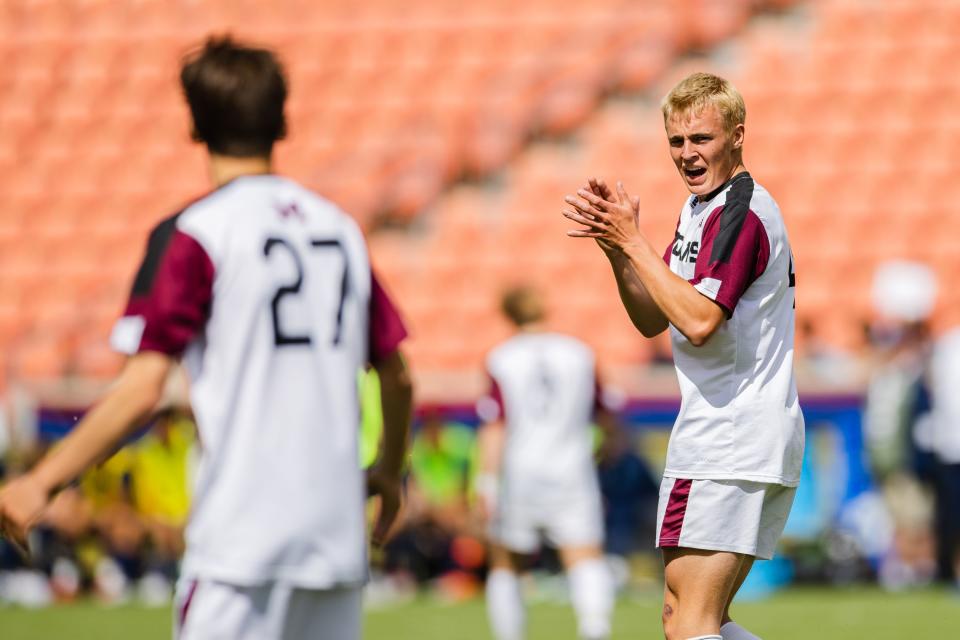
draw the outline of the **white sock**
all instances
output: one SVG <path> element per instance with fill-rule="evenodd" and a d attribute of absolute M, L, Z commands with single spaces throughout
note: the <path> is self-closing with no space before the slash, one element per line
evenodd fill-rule
<path fill-rule="evenodd" d="M 717 635 L 706 635 L 704 636 L 699 636 L 686 639 L 688 640 L 724 640 L 723 636 Z"/>
<path fill-rule="evenodd" d="M 610 635 L 612 610 L 614 603 L 614 592 L 613 577 L 605 561 L 600 557 L 579 561 L 568 570 L 568 577 L 572 603 L 577 617 L 579 634 L 581 638 L 592 640 L 604 639 Z"/>
<path fill-rule="evenodd" d="M 486 602 L 489 621 L 496 640 L 522 640 L 525 632 L 525 613 L 520 580 L 514 572 L 503 569 L 495 569 L 488 574 L 486 585 Z"/>
<path fill-rule="evenodd" d="M 739 625 L 735 621 L 731 621 L 721 626 L 721 635 L 724 640 L 761 640 L 759 637 L 753 634 Z"/>

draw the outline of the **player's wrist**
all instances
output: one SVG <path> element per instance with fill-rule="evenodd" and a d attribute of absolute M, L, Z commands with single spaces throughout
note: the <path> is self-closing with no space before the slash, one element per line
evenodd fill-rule
<path fill-rule="evenodd" d="M 41 464 L 32 471 L 24 476 L 22 480 L 39 493 L 43 495 L 46 500 L 50 500 L 60 489 L 64 484 L 53 470 Z"/>

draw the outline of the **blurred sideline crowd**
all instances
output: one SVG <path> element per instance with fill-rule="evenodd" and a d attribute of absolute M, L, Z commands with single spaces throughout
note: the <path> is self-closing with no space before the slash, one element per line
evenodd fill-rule
<path fill-rule="evenodd" d="M 160 413 L 144 433 L 59 495 L 31 540 L 32 558 L 27 563 L 11 546 L 0 541 L 0 602 L 36 607 L 90 595 L 110 605 L 134 600 L 161 607 L 169 602 L 183 545 L 183 529 L 189 513 L 189 486 L 198 445 L 195 427 L 187 410 L 170 408 Z M 486 566 L 486 545 L 473 486 L 478 464 L 475 427 L 445 417 L 442 412 L 428 409 L 420 415 L 412 443 L 403 518 L 389 544 L 373 558 L 373 600 L 404 598 L 429 585 L 443 598 L 455 600 L 474 596 L 481 590 Z M 606 504 L 607 551 L 623 561 L 642 550 L 650 555 L 658 487 L 647 465 L 632 448 L 626 430 L 601 440 L 598 428 L 597 461 Z M 366 467 L 376 458 L 381 426 L 377 375 L 371 371 L 360 378 L 364 399 L 360 462 Z M 0 469 L 0 482 L 32 464 L 51 443 L 46 443 L 15 456 L 8 455 Z M 548 551 L 536 563 L 549 572 L 560 568 L 555 556 Z"/>
<path fill-rule="evenodd" d="M 931 272 L 920 264 L 895 261 L 877 271 L 873 319 L 863 322 L 863 345 L 852 353 L 818 342 L 815 327 L 800 321 L 803 349 L 796 367 L 801 378 L 819 380 L 824 395 L 852 380 L 862 393 L 862 456 L 869 472 L 868 487 L 830 511 L 816 531 L 788 528 L 781 548 L 791 567 L 790 580 L 830 582 L 876 581 L 889 591 L 924 586 L 939 580 L 960 587 L 960 327 L 934 329 L 931 320 L 938 289 Z M 59 495 L 31 540 L 31 560 L 23 560 L 10 545 L 0 541 L 0 603 L 35 607 L 91 595 L 107 604 L 133 600 L 162 607 L 169 602 L 183 544 L 183 529 L 189 514 L 191 478 L 200 444 L 188 409 L 171 406 L 161 411 L 142 433 Z M 423 407 L 417 417 L 409 465 L 405 511 L 388 546 L 373 553 L 368 602 L 403 600 L 427 589 L 442 599 L 459 600 L 480 594 L 487 563 L 482 511 L 474 487 L 478 456 L 474 413 Z M 604 504 L 605 552 L 621 589 L 657 589 L 660 568 L 653 545 L 659 462 L 642 442 L 644 430 L 631 428 L 624 417 L 622 424 L 595 430 L 595 455 Z M 367 467 L 377 456 L 382 421 L 377 377 L 371 372 L 360 375 L 363 402 L 360 462 Z M 0 483 L 30 466 L 56 440 L 39 438 L 28 446 L 11 442 L 9 425 L 0 424 Z M 536 558 L 530 586 L 542 595 L 564 597 L 557 555 L 548 547 Z M 812 510 L 821 509 L 844 479 L 836 467 L 818 468 L 800 484 L 815 493 Z M 808 441 L 808 457 L 822 456 L 818 439 Z M 808 509 L 799 498 L 791 518 Z M 813 436 L 819 425 L 807 423 Z"/>
<path fill-rule="evenodd" d="M 183 530 L 189 511 L 190 472 L 196 452 L 196 429 L 187 411 L 167 407 L 158 414 L 144 433 L 117 451 L 113 456 L 60 492 L 30 540 L 31 559 L 23 559 L 11 545 L 0 542 L 0 601 L 29 606 L 42 606 L 55 601 L 70 601 L 85 593 L 93 593 L 105 603 L 122 603 L 134 597 L 147 604 L 164 605 L 169 602 L 183 545 Z M 0 462 L 0 482 L 27 468 L 55 443 L 43 439 L 12 451 Z"/>

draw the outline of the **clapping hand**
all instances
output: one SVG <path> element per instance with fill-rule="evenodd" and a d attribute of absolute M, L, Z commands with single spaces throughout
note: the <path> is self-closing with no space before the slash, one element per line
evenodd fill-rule
<path fill-rule="evenodd" d="M 603 180 L 591 178 L 585 187 L 577 191 L 577 196 L 567 195 L 564 201 L 571 207 L 562 210 L 563 215 L 584 227 L 568 231 L 568 235 L 572 237 L 594 238 L 605 251 L 621 250 L 632 241 L 639 232 L 639 198 L 630 198 L 621 182 L 617 182 L 617 193 L 613 193 Z"/>

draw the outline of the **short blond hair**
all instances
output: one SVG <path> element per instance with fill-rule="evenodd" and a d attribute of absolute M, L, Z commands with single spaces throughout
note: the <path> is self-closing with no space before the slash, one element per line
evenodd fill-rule
<path fill-rule="evenodd" d="M 713 104 L 718 109 L 727 131 L 732 131 L 737 125 L 745 123 L 746 109 L 743 97 L 733 84 L 725 79 L 710 73 L 696 72 L 681 80 L 662 100 L 661 107 L 665 123 L 675 114 L 698 113 L 709 104 Z"/>

